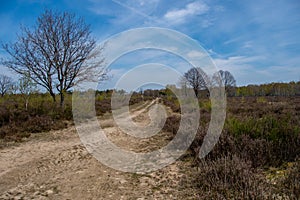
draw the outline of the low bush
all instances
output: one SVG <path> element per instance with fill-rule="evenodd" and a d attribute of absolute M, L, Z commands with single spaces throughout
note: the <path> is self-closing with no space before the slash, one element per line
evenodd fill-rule
<path fill-rule="evenodd" d="M 99 116 L 100 116 L 106 113 L 111 112 L 111 100 L 109 99 L 104 99 L 100 100 L 97 100 L 95 103 L 96 114 Z"/>
<path fill-rule="evenodd" d="M 172 111 L 178 113 L 180 113 L 180 105 L 176 97 L 164 97 L 163 100 L 163 104 L 170 108 L 171 108 Z"/>
<path fill-rule="evenodd" d="M 162 129 L 164 131 L 172 133 L 173 135 L 177 135 L 176 134 L 179 128 L 180 120 L 180 116 L 176 115 L 172 115 L 168 117 L 167 117 L 166 121 Z"/>
<path fill-rule="evenodd" d="M 25 107 L 21 95 L 8 95 L 3 98 L 0 98 L 0 139 L 8 141 L 12 140 L 15 141 L 20 141 L 24 137 L 29 137 L 31 133 L 37 133 L 45 131 L 55 130 L 65 128 L 67 125 L 66 121 L 73 120 L 72 97 L 72 94 L 68 93 L 65 97 L 64 107 L 60 107 L 59 102 L 54 102 L 49 94 L 32 94 L 29 100 L 29 104 L 27 110 Z M 96 96 L 95 107 L 88 105 L 84 105 L 79 109 L 85 109 L 96 110 L 96 115 L 99 116 L 111 112 L 111 97 L 112 91 L 109 90 L 104 92 L 96 92 Z M 132 105 L 143 101 L 142 95 L 135 93 L 131 98 L 129 104 Z M 83 116 L 87 118 L 91 116 Z M 146 98 L 150 100 L 150 97 Z"/>
<path fill-rule="evenodd" d="M 256 170 L 251 167 L 251 163 L 247 160 L 243 159 L 236 155 L 228 155 L 214 160 L 204 159 L 199 162 L 199 172 L 195 175 L 194 184 L 200 191 L 201 199 L 268 199 L 272 197 L 274 190 Z"/>
<path fill-rule="evenodd" d="M 33 117 L 23 123 L 24 128 L 23 130 L 24 132 L 33 133 L 37 133 L 45 131 L 56 130 L 62 129 L 67 127 L 67 124 L 65 123 L 61 120 L 53 120 L 51 117 L 47 116 L 35 116 L 37 117 Z"/>
<path fill-rule="evenodd" d="M 280 116 L 269 115 L 265 115 L 265 116 L 261 118 L 249 117 L 245 117 L 244 119 L 232 118 L 228 118 L 226 121 L 225 128 L 228 132 L 237 137 L 244 134 L 249 136 L 253 138 L 265 139 L 269 141 L 277 141 L 290 140 L 290 137 L 294 138 L 298 135 L 300 131 L 300 127 L 297 125 L 292 123 L 292 119 L 290 115 Z"/>
<path fill-rule="evenodd" d="M 198 156 L 199 151 L 207 131 L 209 120 L 201 124 L 195 139 L 190 147 L 192 153 L 196 159 L 195 165 L 199 167 L 199 174 L 195 175 L 195 185 L 197 185 L 201 199 L 299 199 L 300 169 L 299 159 L 296 158 L 300 155 L 300 122 L 298 106 L 295 102 L 299 102 L 300 98 L 265 97 L 267 98 L 258 101 L 252 98 L 235 98 L 229 99 L 227 117 L 223 131 L 218 142 L 210 153 L 204 159 L 200 160 Z M 288 163 L 292 165 L 286 172 L 282 179 L 275 184 L 267 181 L 265 174 L 266 169 L 280 169 Z"/>
<path fill-rule="evenodd" d="M 294 199 L 300 199 L 300 159 L 297 159 L 296 162 L 290 164 L 292 164 L 292 165 L 288 170 L 286 175 L 282 181 L 281 180 L 280 185 L 284 192 L 288 194 Z"/>
<path fill-rule="evenodd" d="M 64 128 L 68 125 L 63 121 L 72 119 L 72 115 L 71 100 L 69 96 L 66 100 L 63 111 L 60 106 L 55 103 L 53 103 L 51 98 L 44 94 L 34 94 L 30 99 L 28 109 L 25 108 L 21 100 L 19 95 L 11 95 L 6 99 L 2 99 L 0 107 L 0 139 L 7 141 L 21 141 L 23 137 L 29 137 L 31 133 L 37 133 L 45 131 L 55 130 Z"/>
<path fill-rule="evenodd" d="M 241 120 L 235 118 L 231 119 L 227 119 L 225 127 L 225 131 L 230 135 L 234 136 L 235 146 L 238 147 L 237 151 L 249 156 L 256 166 L 276 166 L 280 165 L 284 162 L 289 162 L 294 160 L 296 156 L 300 154 L 300 133 L 299 124 L 294 124 L 292 118 L 288 116 L 280 117 L 275 118 L 274 116 L 266 116 L 259 119 L 252 118 L 248 118 Z"/>
<path fill-rule="evenodd" d="M 265 139 L 257 138 L 251 138 L 249 135 L 243 134 L 238 137 L 236 137 L 229 133 L 224 130 L 217 143 L 212 150 L 207 156 L 210 160 L 215 160 L 220 158 L 231 154 L 235 154 L 242 158 L 246 160 L 251 161 L 252 167 L 257 167 L 264 168 L 272 166 L 277 167 L 287 162 L 292 162 L 299 155 L 300 149 L 300 138 L 290 138 L 290 140 L 280 140 L 280 142 L 269 141 Z M 202 130 L 198 130 L 198 132 L 190 148 L 192 153 L 194 157 L 198 159 L 198 154 L 204 138 L 206 131 Z"/>

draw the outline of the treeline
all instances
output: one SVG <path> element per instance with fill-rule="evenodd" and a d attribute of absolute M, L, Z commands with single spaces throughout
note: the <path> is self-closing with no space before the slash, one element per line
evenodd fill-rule
<path fill-rule="evenodd" d="M 257 85 L 251 85 L 235 87 L 231 87 L 226 90 L 226 93 L 228 97 L 242 97 L 269 96 L 300 96 L 300 81 L 296 82 L 292 81 L 293 82 L 285 83 L 272 83 Z M 172 91 L 173 90 L 178 90 L 175 85 L 170 85 L 165 88 L 165 89 L 156 90 L 148 89 L 141 92 L 145 96 L 151 96 L 155 97 L 170 96 L 174 95 Z M 202 97 L 208 97 L 210 92 L 206 89 L 205 89 L 198 91 L 200 99 Z"/>
<path fill-rule="evenodd" d="M 275 82 L 266 84 L 241 86 L 240 87 L 236 86 L 236 81 L 233 75 L 228 71 L 220 70 L 211 77 L 207 75 L 199 68 L 192 68 L 186 72 L 179 82 L 180 82 L 180 87 L 183 89 L 188 87 L 194 90 L 194 92 L 197 97 L 202 97 L 209 96 L 208 89 L 214 87 L 218 87 L 219 85 L 223 85 L 225 89 L 227 96 L 300 96 L 300 81 L 296 82 L 292 81 L 288 83 L 283 83 Z"/>
<path fill-rule="evenodd" d="M 292 81 L 293 82 L 285 83 L 273 83 L 257 85 L 250 85 L 238 87 L 235 88 L 234 96 L 299 96 L 300 94 L 300 81 L 296 82 Z"/>

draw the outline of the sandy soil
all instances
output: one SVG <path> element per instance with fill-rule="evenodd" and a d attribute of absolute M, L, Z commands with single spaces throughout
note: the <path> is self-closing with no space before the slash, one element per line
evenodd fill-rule
<path fill-rule="evenodd" d="M 126 173 L 112 169 L 100 163 L 91 155 L 87 151 L 81 143 L 74 126 L 70 126 L 69 128 L 58 131 L 53 131 L 32 136 L 29 140 L 17 146 L 8 147 L 0 150 L 0 199 L 92 199 L 197 199 L 196 192 L 188 184 L 189 174 L 194 170 L 188 160 L 182 159 L 158 171 L 143 175 L 134 173 Z M 105 119 L 100 119 L 100 123 L 105 130 L 109 139 L 122 148 L 144 152 L 159 148 L 167 144 L 172 137 L 169 133 L 160 133 L 153 137 L 144 139 L 134 138 L 122 132 L 118 128 L 110 117 L 105 117 Z M 135 107 L 132 111 L 133 118 L 136 123 L 145 124 L 149 123 L 148 111 L 151 106 L 155 105 L 155 102 L 147 102 L 146 104 Z"/>

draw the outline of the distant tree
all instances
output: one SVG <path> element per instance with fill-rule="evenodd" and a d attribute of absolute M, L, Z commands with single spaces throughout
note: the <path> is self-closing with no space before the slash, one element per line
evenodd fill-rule
<path fill-rule="evenodd" d="M 151 89 L 146 89 L 145 91 L 144 89 L 143 95 L 146 97 L 158 97 L 159 92 L 157 91 L 159 90 Z"/>
<path fill-rule="evenodd" d="M 295 86 L 295 95 L 300 95 L 300 81 L 298 81 Z"/>
<path fill-rule="evenodd" d="M 36 92 L 38 91 L 37 84 L 33 82 L 29 75 L 25 76 L 23 76 L 23 77 L 19 79 L 19 82 L 17 86 L 20 93 L 24 101 L 25 108 L 27 111 L 28 107 L 29 101 L 31 95 Z"/>
<path fill-rule="evenodd" d="M 186 96 L 187 96 L 188 84 L 188 82 L 184 76 L 182 78 L 181 76 L 178 82 L 178 84 L 179 84 L 182 91 L 182 94 Z"/>
<path fill-rule="evenodd" d="M 13 81 L 12 78 L 5 75 L 0 74 L 0 94 L 2 98 L 6 93 L 8 93 L 10 89 L 11 89 L 13 85 Z"/>
<path fill-rule="evenodd" d="M 191 68 L 191 69 L 187 71 L 184 75 L 184 77 L 189 85 L 193 88 L 194 91 L 196 96 L 199 97 L 199 91 L 205 89 L 207 89 L 207 82 L 209 81 L 208 78 L 200 68 Z"/>
<path fill-rule="evenodd" d="M 228 71 L 219 70 L 213 77 L 214 81 L 219 80 L 221 80 L 223 85 L 224 85 L 227 95 L 232 96 L 234 95 L 234 91 L 236 86 L 236 81 L 233 75 Z"/>
<path fill-rule="evenodd" d="M 236 95 L 239 96 L 291 96 L 300 95 L 300 82 L 296 82 L 292 81 L 288 83 L 276 83 L 274 82 L 266 84 L 254 85 L 252 84 L 245 86 L 236 87 Z"/>
<path fill-rule="evenodd" d="M 84 80 L 93 81 L 98 77 L 105 77 L 106 74 L 102 67 L 103 59 L 99 59 L 102 49 L 97 49 L 95 40 L 90 36 L 90 27 L 86 25 L 82 18 L 79 18 L 72 14 L 65 12 L 63 13 L 46 10 L 42 15 L 38 17 L 34 31 L 27 28 L 21 27 L 21 33 L 16 43 L 10 44 L 3 44 L 2 47 L 11 57 L 10 59 L 2 60 L 2 64 L 22 75 L 29 74 L 31 79 L 37 84 L 45 88 L 56 102 L 55 93 L 56 89 L 60 95 L 60 105 L 63 106 L 64 102 L 64 96 L 67 91 Z M 88 63 L 91 59 L 93 61 Z"/>

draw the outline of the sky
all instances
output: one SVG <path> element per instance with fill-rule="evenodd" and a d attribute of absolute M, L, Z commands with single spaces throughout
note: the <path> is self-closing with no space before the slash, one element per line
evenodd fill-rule
<path fill-rule="evenodd" d="M 174 30 L 186 35 L 194 40 L 205 49 L 218 69 L 230 71 L 236 79 L 238 85 L 258 84 L 276 82 L 300 81 L 300 0 L 294 0 L 183 0 L 73 0 L 63 0 L 59 1 L 49 0 L 0 0 L 0 41 L 6 43 L 15 41 L 21 26 L 33 27 L 36 19 L 46 8 L 61 11 L 68 11 L 83 17 L 91 27 L 92 34 L 96 39 L 100 43 L 121 32 L 136 28 L 151 27 L 158 27 Z M 153 62 L 172 66 L 182 74 L 191 67 L 185 60 L 169 53 L 151 49 L 132 52 L 122 56 L 110 66 L 111 79 L 102 84 L 102 88 L 112 88 L 121 77 L 136 66 Z M 1 72 L 11 76 L 16 76 L 3 66 L 0 66 Z M 4 51 L 0 48 L 0 56 L 7 56 Z M 163 85 L 168 83 L 166 77 Z"/>

